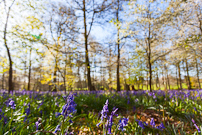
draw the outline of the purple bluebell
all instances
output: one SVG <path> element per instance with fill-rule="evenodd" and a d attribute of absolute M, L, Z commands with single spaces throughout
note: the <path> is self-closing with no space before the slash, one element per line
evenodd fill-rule
<path fill-rule="evenodd" d="M 153 127 L 155 127 L 155 123 L 154 118 L 151 118 L 150 125 Z"/>
<path fill-rule="evenodd" d="M 60 125 L 57 125 L 54 132 L 52 132 L 56 134 L 58 131 L 59 129 L 60 131 Z"/>
<path fill-rule="evenodd" d="M 28 107 L 25 111 L 26 115 L 28 116 L 30 113 L 30 103 L 28 103 Z"/>
<path fill-rule="evenodd" d="M 194 110 L 197 112 L 198 112 L 196 108 L 194 106 Z"/>
<path fill-rule="evenodd" d="M 199 132 L 201 132 L 200 129 L 195 122 L 193 118 L 192 121 L 194 124 L 194 125 L 198 131 Z"/>
<path fill-rule="evenodd" d="M 16 104 L 15 104 L 14 100 L 10 100 L 9 105 L 9 107 L 10 105 L 12 109 L 15 109 L 16 108 Z"/>
<path fill-rule="evenodd" d="M 108 100 L 107 98 L 105 105 L 104 105 L 102 110 L 101 113 L 101 118 L 100 122 L 95 126 L 99 126 L 102 122 L 104 119 L 105 118 L 107 117 L 107 113 L 109 112 L 108 107 Z"/>
<path fill-rule="evenodd" d="M 128 124 L 128 118 L 123 118 L 119 120 L 118 129 L 122 131 L 124 131 L 124 127 Z"/>
<path fill-rule="evenodd" d="M 39 121 L 37 121 L 36 123 L 35 121 L 36 129 L 37 131 L 39 126 Z"/>
<path fill-rule="evenodd" d="M 62 115 L 66 118 L 67 117 L 72 117 L 72 115 L 71 114 L 76 112 L 75 106 L 76 108 L 76 103 L 74 102 L 74 98 L 73 94 L 71 94 L 67 97 L 68 98 L 64 100 L 66 100 L 66 104 L 62 107 L 62 112 L 60 113 L 57 112 L 56 115 L 57 118 L 58 116 Z"/>
<path fill-rule="evenodd" d="M 144 124 L 142 121 L 138 120 L 135 121 L 137 121 L 139 126 L 143 129 L 145 129 Z"/>
<path fill-rule="evenodd" d="M 163 130 L 164 128 L 165 130 L 165 127 L 163 123 L 161 123 L 158 127 L 157 125 L 157 129 Z"/>
<path fill-rule="evenodd" d="M 116 115 L 117 116 L 115 113 L 117 112 L 118 108 L 117 108 L 112 111 L 110 116 L 109 117 L 108 124 L 107 129 L 108 127 L 108 134 L 112 134 L 111 131 L 111 130 L 113 123 L 113 116 Z"/>

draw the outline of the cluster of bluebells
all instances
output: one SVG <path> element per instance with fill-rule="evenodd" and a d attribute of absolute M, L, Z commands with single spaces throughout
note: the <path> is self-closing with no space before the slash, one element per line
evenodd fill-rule
<path fill-rule="evenodd" d="M 58 124 L 60 125 L 57 125 L 54 132 L 52 132 L 56 134 L 60 129 L 60 126 L 62 125 Z"/>
<path fill-rule="evenodd" d="M 16 107 L 16 105 L 13 99 L 9 98 L 5 103 L 7 106 L 8 108 L 9 106 L 13 109 L 17 108 Z"/>
<path fill-rule="evenodd" d="M 113 116 L 118 116 L 116 113 L 118 109 L 119 108 L 114 108 L 114 109 L 111 113 L 111 114 L 108 118 L 106 126 L 108 131 L 108 134 L 112 134 L 111 131 L 113 123 Z"/>
<path fill-rule="evenodd" d="M 156 128 L 161 130 L 165 129 L 165 127 L 163 123 L 162 123 L 158 126 L 156 126 L 154 119 L 155 118 L 151 118 L 150 124 L 152 128 Z M 143 129 L 145 129 L 145 126 L 149 125 L 145 122 L 143 124 L 143 122 L 139 120 L 135 120 L 137 121 L 139 126 Z"/>
<path fill-rule="evenodd" d="M 74 96 L 75 95 L 71 94 L 67 97 L 64 97 L 64 98 L 66 102 L 66 103 L 62 108 L 62 112 L 61 113 L 59 112 L 56 113 L 56 117 L 60 116 L 61 115 L 65 118 L 69 117 L 73 117 L 72 114 L 76 112 L 76 107 L 77 105 L 74 101 Z M 56 129 L 55 129 L 54 133 L 57 133 L 60 129 L 61 124 L 57 125 Z M 72 123 L 72 120 L 69 120 L 70 123 Z"/>
<path fill-rule="evenodd" d="M 197 125 L 195 121 L 194 120 L 193 118 L 192 121 L 193 122 L 195 127 L 198 131 L 200 133 L 201 132 L 199 127 Z"/>
<path fill-rule="evenodd" d="M 163 123 L 162 123 L 158 126 L 156 126 L 154 119 L 155 118 L 151 118 L 150 124 L 153 128 L 157 127 L 156 128 L 161 130 L 165 129 L 165 127 Z"/>
<path fill-rule="evenodd" d="M 119 130 L 124 131 L 125 130 L 124 127 L 127 126 L 128 122 L 128 118 L 121 118 L 119 121 L 118 128 Z"/>
<path fill-rule="evenodd" d="M 39 118 L 38 121 L 35 122 L 36 127 L 36 131 L 37 131 L 41 122 L 41 118 Z"/>
<path fill-rule="evenodd" d="M 30 103 L 28 103 L 28 107 L 25 111 L 26 117 L 25 115 L 24 123 L 26 121 L 28 116 L 30 113 Z"/>
<path fill-rule="evenodd" d="M 1 108 L 0 111 L 0 120 L 4 119 L 2 120 L 4 120 L 4 124 L 7 124 L 8 123 L 7 119 L 8 120 L 6 116 L 4 116 L 4 114 Z"/>
<path fill-rule="evenodd" d="M 106 130 L 107 128 L 107 134 L 112 134 L 111 129 L 112 131 L 113 120 L 113 116 L 118 116 L 118 114 L 116 114 L 116 113 L 118 109 L 119 108 L 114 108 L 110 115 L 109 116 L 107 115 L 109 111 L 108 106 L 109 103 L 107 99 L 105 104 L 106 105 L 104 105 L 102 110 L 101 111 L 101 115 L 100 122 L 96 125 L 98 126 L 102 123 L 103 123 L 106 118 L 107 120 L 106 125 L 104 122 L 105 126 Z M 123 118 L 121 119 L 120 120 L 118 125 L 118 129 L 123 131 L 125 126 L 128 124 L 128 120 L 127 118 Z"/>
<path fill-rule="evenodd" d="M 139 126 L 143 129 L 145 129 L 145 126 L 149 125 L 145 122 L 144 123 L 141 121 L 136 119 L 136 121 L 137 121 Z"/>
<path fill-rule="evenodd" d="M 101 113 L 101 119 L 99 123 L 96 125 L 98 126 L 102 123 L 105 118 L 107 118 L 107 113 L 109 112 L 108 105 L 109 103 L 107 99 L 105 104 L 106 105 L 104 105 L 102 110 Z"/>
<path fill-rule="evenodd" d="M 77 105 L 74 101 L 74 96 L 75 95 L 71 94 L 67 97 L 68 98 L 64 97 L 66 101 L 66 104 L 62 107 L 62 111 L 63 112 L 59 113 L 60 112 L 56 113 L 56 117 L 61 116 L 59 115 L 63 115 L 66 119 L 66 117 L 72 117 L 72 114 L 76 112 L 76 107 Z"/>

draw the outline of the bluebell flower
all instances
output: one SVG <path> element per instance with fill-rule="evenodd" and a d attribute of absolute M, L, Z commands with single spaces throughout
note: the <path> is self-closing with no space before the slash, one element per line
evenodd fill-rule
<path fill-rule="evenodd" d="M 194 106 L 194 110 L 197 112 L 198 112 L 196 108 Z"/>
<path fill-rule="evenodd" d="M 118 109 L 119 108 L 115 108 L 112 112 L 110 116 L 109 115 L 109 119 L 107 123 L 108 133 L 109 134 L 111 134 L 111 130 L 113 123 L 113 117 L 114 115 L 118 116 L 115 114 Z"/>
<path fill-rule="evenodd" d="M 9 107 L 10 105 L 12 109 L 15 109 L 16 105 L 14 101 L 12 100 L 10 100 L 9 105 Z"/>
<path fill-rule="evenodd" d="M 60 131 L 60 125 L 57 125 L 55 130 L 56 131 L 52 132 L 56 134 L 58 131 L 59 129 Z"/>
<path fill-rule="evenodd" d="M 130 97 L 128 97 L 127 104 L 130 104 Z"/>
<path fill-rule="evenodd" d="M 138 120 L 135 121 L 137 121 L 139 126 L 143 129 L 145 129 L 144 124 L 142 121 Z"/>
<path fill-rule="evenodd" d="M 26 115 L 28 116 L 30 113 L 30 103 L 28 103 L 28 107 L 25 111 Z"/>
<path fill-rule="evenodd" d="M 163 130 L 164 128 L 165 130 L 165 127 L 163 123 L 161 123 L 158 127 L 157 125 L 157 129 Z"/>
<path fill-rule="evenodd" d="M 119 125 L 118 129 L 122 131 L 124 131 L 124 127 L 128 124 L 128 118 L 123 118 L 119 120 L 119 124 L 117 125 Z"/>
<path fill-rule="evenodd" d="M 150 125 L 153 127 L 155 127 L 155 123 L 154 118 L 151 118 Z"/>
<path fill-rule="evenodd" d="M 62 112 L 60 113 L 57 112 L 56 115 L 57 118 L 58 116 L 62 115 L 66 118 L 67 117 L 72 117 L 72 115 L 71 114 L 76 112 L 76 108 L 75 110 L 76 106 L 76 103 L 74 101 L 74 97 L 71 93 L 67 98 L 68 99 L 64 99 L 66 100 L 66 104 L 62 107 Z"/>
<path fill-rule="evenodd" d="M 101 118 L 100 122 L 95 126 L 99 126 L 102 122 L 104 119 L 105 118 L 107 117 L 107 113 L 109 112 L 108 107 L 108 100 L 107 98 L 105 105 L 104 105 L 102 110 L 101 113 Z"/>
<path fill-rule="evenodd" d="M 194 124 L 194 125 L 198 131 L 199 132 L 201 132 L 200 129 L 195 122 L 193 118 L 192 121 Z"/>
<path fill-rule="evenodd" d="M 36 128 L 36 130 L 38 130 L 39 122 L 37 122 L 39 121 L 35 122 Z"/>

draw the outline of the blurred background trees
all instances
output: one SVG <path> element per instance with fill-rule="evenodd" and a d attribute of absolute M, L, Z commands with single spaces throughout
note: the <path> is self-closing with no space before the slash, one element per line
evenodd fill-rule
<path fill-rule="evenodd" d="M 23 89 L 41 91 L 57 91 L 78 90 L 127 90 L 190 89 L 201 89 L 202 51 L 202 2 L 193 0 L 181 0 L 177 1 L 173 0 L 104 0 L 79 0 L 53 1 L 35 0 L 31 1 L 25 0 L 21 1 L 17 0 L 2 0 L 0 3 L 0 23 L 2 27 L 0 29 L 0 49 L 1 53 L 0 58 L 0 87 L 9 91 Z"/>

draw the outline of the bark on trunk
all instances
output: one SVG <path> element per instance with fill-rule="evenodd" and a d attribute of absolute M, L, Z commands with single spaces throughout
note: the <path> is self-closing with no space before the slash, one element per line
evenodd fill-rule
<path fill-rule="evenodd" d="M 88 37 L 87 33 L 88 35 L 87 31 L 86 16 L 86 4 L 85 0 L 83 0 L 83 14 L 84 20 L 83 18 L 84 22 L 83 21 L 84 25 L 84 32 L 85 46 L 85 56 L 86 62 L 87 74 L 88 86 L 88 90 L 92 91 L 91 78 L 90 72 L 91 74 L 90 70 L 90 66 L 88 52 Z"/>
<path fill-rule="evenodd" d="M 31 69 L 32 65 L 31 61 L 31 57 L 32 47 L 30 50 L 29 63 L 29 67 L 28 80 L 28 90 L 30 90 L 30 86 L 31 78 Z"/>
<path fill-rule="evenodd" d="M 156 70 L 156 88 L 158 91 L 158 79 L 159 81 L 158 76 L 158 72 Z"/>
<path fill-rule="evenodd" d="M 189 91 L 191 88 L 191 83 L 189 73 L 188 64 L 187 59 L 185 59 L 186 67 L 187 76 L 188 86 Z"/>
<path fill-rule="evenodd" d="M 179 89 L 179 85 L 178 78 L 178 74 L 177 73 L 178 73 L 177 69 L 178 71 L 177 66 L 176 64 L 176 77 L 177 85 L 178 91 Z"/>
<path fill-rule="evenodd" d="M 3 72 L 2 79 L 2 89 L 4 89 L 4 76 L 5 74 Z M 3 69 L 4 71 L 4 68 Z"/>
<path fill-rule="evenodd" d="M 149 79 L 150 93 L 152 90 L 152 69 L 151 56 L 151 44 L 150 40 L 151 36 L 150 38 L 151 31 L 151 27 L 150 29 L 151 25 L 149 22 L 149 29 L 148 42 L 148 57 L 149 71 Z M 151 19 L 151 15 L 148 15 L 148 18 Z"/>
<path fill-rule="evenodd" d="M 57 58 L 55 61 L 55 66 L 53 76 L 54 77 L 53 80 L 53 91 L 57 91 L 56 85 L 57 79 Z"/>
<path fill-rule="evenodd" d="M 168 74 L 167 73 L 167 77 L 168 87 L 170 91 L 170 83 Z"/>
<path fill-rule="evenodd" d="M 197 58 L 195 58 L 196 64 L 197 76 L 198 83 L 199 87 L 200 90 L 201 88 L 200 83 L 199 72 L 198 65 Z"/>
<path fill-rule="evenodd" d="M 180 62 L 178 62 L 177 65 L 178 69 L 178 73 L 180 86 L 180 90 L 182 90 L 182 86 L 181 73 L 180 66 Z"/>
<path fill-rule="evenodd" d="M 9 94 L 12 90 L 13 92 L 13 84 L 12 80 L 13 76 L 12 71 L 13 73 L 12 64 L 12 60 L 9 47 L 8 48 L 7 41 L 7 29 L 8 21 L 10 13 L 11 6 L 10 5 L 8 12 L 7 11 L 7 16 L 5 25 L 4 30 L 4 44 L 6 48 L 8 57 L 9 59 L 9 73 L 8 85 L 9 87 L 8 92 Z"/>
<path fill-rule="evenodd" d="M 120 79 L 119 74 L 120 76 L 119 72 L 120 60 L 120 44 L 119 33 L 120 27 L 119 29 L 119 24 L 116 25 L 118 25 L 117 28 L 117 46 L 118 50 L 117 63 L 117 91 L 120 91 Z M 118 22 L 119 20 L 119 0 L 116 2 L 118 2 L 118 6 L 116 14 L 116 18 Z"/>

